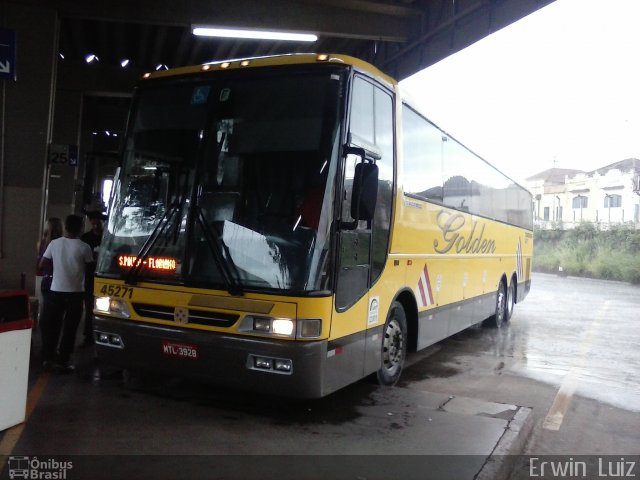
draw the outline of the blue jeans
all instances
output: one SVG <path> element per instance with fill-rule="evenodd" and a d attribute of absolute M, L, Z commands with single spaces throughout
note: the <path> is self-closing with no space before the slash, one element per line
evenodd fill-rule
<path fill-rule="evenodd" d="M 74 350 L 76 332 L 82 316 L 84 292 L 61 292 L 51 291 L 44 296 L 44 303 L 42 319 L 40 325 L 42 337 L 42 347 L 43 361 L 57 361 L 62 364 L 68 363 Z"/>

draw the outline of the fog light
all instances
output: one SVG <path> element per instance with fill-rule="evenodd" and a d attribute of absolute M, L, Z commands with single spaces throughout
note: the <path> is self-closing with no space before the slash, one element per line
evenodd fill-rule
<path fill-rule="evenodd" d="M 287 372 L 291 372 L 292 368 L 292 361 L 287 359 L 275 359 L 274 362 L 274 369 L 277 370 Z"/>
<path fill-rule="evenodd" d="M 254 357 L 254 366 L 257 368 L 270 370 L 272 364 L 271 359 L 259 357 Z"/>
<path fill-rule="evenodd" d="M 120 335 L 111 333 L 101 332 L 96 331 L 95 334 L 96 343 L 103 346 L 112 347 L 122 349 L 124 348 L 124 344 L 122 339 Z"/>

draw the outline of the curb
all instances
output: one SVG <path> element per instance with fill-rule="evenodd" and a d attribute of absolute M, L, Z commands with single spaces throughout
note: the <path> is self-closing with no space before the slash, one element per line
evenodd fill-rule
<path fill-rule="evenodd" d="M 475 480 L 507 480 L 512 470 L 516 460 L 516 455 L 521 454 L 532 432 L 534 423 L 532 409 L 527 407 L 518 407 L 517 411 L 507 426 L 504 433 L 496 445 L 496 446 L 474 479 Z"/>

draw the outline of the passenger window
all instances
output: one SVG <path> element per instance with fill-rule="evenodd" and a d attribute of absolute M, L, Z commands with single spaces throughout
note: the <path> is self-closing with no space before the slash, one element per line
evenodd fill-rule
<path fill-rule="evenodd" d="M 404 159 L 403 182 L 404 192 L 437 202 L 442 202 L 443 197 L 442 186 L 442 178 L 443 136 L 442 132 L 407 106 L 403 106 L 403 139 Z"/>

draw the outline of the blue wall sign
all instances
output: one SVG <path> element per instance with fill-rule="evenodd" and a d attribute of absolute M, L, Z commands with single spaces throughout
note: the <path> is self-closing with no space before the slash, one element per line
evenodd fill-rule
<path fill-rule="evenodd" d="M 14 30 L 0 28 L 0 79 L 5 80 L 16 80 L 16 34 Z"/>

